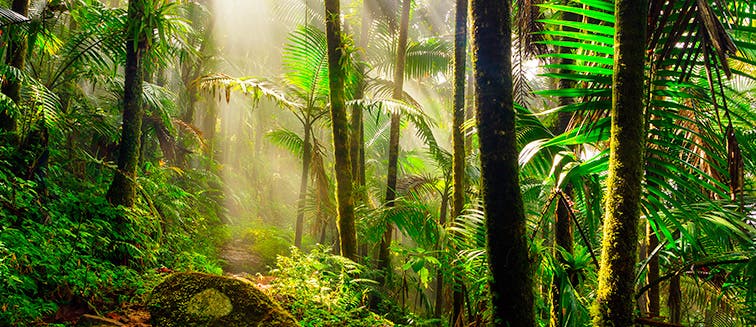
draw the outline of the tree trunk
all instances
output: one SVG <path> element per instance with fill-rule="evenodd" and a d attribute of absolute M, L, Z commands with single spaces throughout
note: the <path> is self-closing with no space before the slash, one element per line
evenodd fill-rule
<path fill-rule="evenodd" d="M 681 322 L 682 310 L 682 298 L 680 280 L 680 275 L 674 275 L 670 280 L 669 285 L 669 289 L 668 300 L 667 304 L 669 312 L 669 322 L 674 324 L 678 324 Z"/>
<path fill-rule="evenodd" d="M 440 318 L 442 314 L 444 303 L 443 304 L 444 292 L 444 276 L 443 271 L 441 267 L 437 270 L 436 281 L 435 294 L 434 315 Z M 443 227 L 446 223 L 448 211 L 449 201 L 449 189 L 445 188 L 443 191 L 441 201 L 439 213 L 439 225 Z M 442 243 L 439 241 L 437 244 L 439 250 L 442 251 Z"/>
<path fill-rule="evenodd" d="M 139 29 L 144 13 L 144 2 L 137 0 L 130 0 L 128 10 L 128 22 L 126 44 L 126 54 L 124 102 L 124 107 L 121 140 L 119 144 L 119 156 L 117 161 L 118 167 L 106 196 L 110 204 L 130 207 L 134 205 L 136 194 L 136 175 L 139 157 L 141 130 L 144 109 L 141 102 L 142 89 L 144 69 L 142 59 L 147 50 L 147 45 L 145 37 Z"/>
<path fill-rule="evenodd" d="M 342 46 L 340 20 L 340 5 L 339 0 L 325 0 L 326 31 L 328 48 L 329 84 L 330 88 L 331 112 L 335 162 L 338 221 L 341 255 L 356 261 L 356 231 L 354 213 L 352 170 L 349 151 L 349 130 L 345 102 L 345 75 L 342 63 Z"/>
<path fill-rule="evenodd" d="M 465 103 L 465 121 L 468 121 L 474 118 L 476 114 L 475 111 L 474 101 L 474 97 L 468 96 Z M 472 133 L 470 133 L 465 135 L 464 139 L 465 141 L 465 153 L 468 157 L 472 152 L 472 141 L 473 137 Z M 466 94 L 474 94 L 474 81 L 472 72 L 468 72 L 466 76 L 467 80 L 467 87 Z M 470 58 L 470 64 L 472 61 Z"/>
<path fill-rule="evenodd" d="M 359 106 L 353 106 L 351 117 L 351 147 L 350 151 L 352 166 L 352 173 L 353 183 L 357 189 L 355 195 L 357 201 L 365 202 L 365 187 L 366 183 L 364 153 L 364 137 L 363 108 Z M 372 20 L 369 10 L 369 4 L 366 0 L 363 4 L 362 23 L 358 47 L 362 50 L 365 56 L 367 51 L 370 28 Z M 355 96 L 356 99 L 363 99 L 367 82 L 363 79 L 358 87 Z M 360 64 L 359 68 L 361 75 L 365 75 L 366 69 L 365 64 Z"/>
<path fill-rule="evenodd" d="M 389 151 L 388 164 L 386 197 L 385 201 L 387 207 L 395 207 L 397 177 L 398 171 L 398 159 L 401 116 L 396 113 L 391 116 L 390 128 Z M 398 38 L 397 56 L 394 73 L 394 81 L 393 98 L 397 100 L 403 100 L 403 90 L 405 62 L 408 34 L 409 16 L 411 5 L 411 0 L 404 0 L 402 9 L 401 20 Z M 379 267 L 388 273 L 390 269 L 390 254 L 389 249 L 392 239 L 392 231 L 393 227 L 389 222 L 380 244 L 378 263 Z"/>
<path fill-rule="evenodd" d="M 464 206 L 465 190 L 464 182 L 466 153 L 463 126 L 465 119 L 465 91 L 466 69 L 467 32 L 468 0 L 456 0 L 455 33 L 454 64 L 454 87 L 453 94 L 454 98 L 453 111 L 452 141 L 453 145 L 453 170 L 452 221 L 461 214 Z M 454 286 L 452 300 L 452 323 L 460 321 L 464 307 L 464 298 L 461 287 Z M 455 273 L 453 277 L 455 285 L 463 283 L 462 277 Z"/>
<path fill-rule="evenodd" d="M 652 253 L 659 246 L 659 240 L 651 227 L 649 222 L 646 227 L 646 238 L 647 246 L 646 257 L 650 257 L 648 264 L 648 272 L 646 281 L 650 283 L 659 279 L 660 275 L 659 256 Z M 658 283 L 650 287 L 647 293 L 647 310 L 650 317 L 656 317 L 660 316 L 660 292 Z"/>
<path fill-rule="evenodd" d="M 306 203 L 309 177 L 309 173 L 312 155 L 311 132 L 312 127 L 310 122 L 306 122 L 304 125 L 303 152 L 303 156 L 300 185 L 299 196 L 297 206 L 297 215 L 295 224 L 295 239 L 294 244 L 297 248 L 301 248 L 304 224 L 304 210 Z"/>
<path fill-rule="evenodd" d="M 566 199 L 561 194 L 557 196 L 557 205 L 555 217 L 555 244 L 553 254 L 561 264 L 565 263 L 562 255 L 558 249 L 560 248 L 565 252 L 569 254 L 573 254 L 573 236 L 571 222 L 571 209 Z M 551 298 L 551 313 L 550 326 L 555 327 L 568 325 L 564 320 L 566 311 L 561 306 L 562 289 L 564 288 L 563 281 L 565 280 L 559 278 L 555 275 L 552 282 L 550 298 Z M 573 272 L 569 272 L 568 280 L 574 287 L 577 283 L 577 275 Z M 569 184 L 563 192 L 566 193 L 571 193 L 571 187 Z"/>
<path fill-rule="evenodd" d="M 614 69 L 612 91 L 610 158 L 603 234 L 601 263 L 598 278 L 597 298 L 592 311 L 595 326 L 633 326 L 633 319 L 633 292 L 638 235 L 638 223 L 640 211 L 641 181 L 643 177 L 644 139 L 644 112 L 643 108 L 644 80 L 644 61 L 647 19 L 647 0 L 618 0 L 615 5 Z"/>
<path fill-rule="evenodd" d="M 495 0 L 471 0 L 474 79 L 476 88 L 475 99 L 480 147 L 482 197 L 486 219 L 489 262 L 492 277 L 489 282 L 494 326 L 534 326 L 535 322 L 531 267 L 526 236 L 526 223 L 519 183 L 518 155 L 516 146 L 515 115 L 512 94 L 513 90 L 511 56 L 511 12 L 509 3 Z"/>
<path fill-rule="evenodd" d="M 7 58 L 6 59 L 7 64 L 20 70 L 24 69 L 26 53 L 27 53 L 27 42 L 25 37 L 21 37 L 21 27 L 12 25 L 8 27 L 9 31 L 9 39 L 6 51 Z M 2 93 L 9 97 L 15 104 L 20 105 L 20 94 L 21 84 L 17 81 L 9 80 L 2 87 Z M 17 128 L 15 119 L 6 111 L 0 111 L 0 132 L 15 132 Z M 28 16 L 29 0 L 13 0 L 11 8 L 15 12 L 24 16 Z"/>
<path fill-rule="evenodd" d="M 205 112 L 201 123 L 203 127 L 202 131 L 206 141 L 206 153 L 209 159 L 215 159 L 215 137 L 217 133 L 218 110 L 219 110 L 217 102 L 211 98 L 204 99 Z"/>

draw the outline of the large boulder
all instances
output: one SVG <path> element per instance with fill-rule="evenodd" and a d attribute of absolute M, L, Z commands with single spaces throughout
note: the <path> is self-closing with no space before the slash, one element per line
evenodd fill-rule
<path fill-rule="evenodd" d="M 173 273 L 153 290 L 148 300 L 148 305 L 151 316 L 151 322 L 154 326 L 165 327 L 203 326 L 214 327 L 239 327 L 270 326 L 293 327 L 298 325 L 294 318 L 247 280 L 196 273 Z"/>

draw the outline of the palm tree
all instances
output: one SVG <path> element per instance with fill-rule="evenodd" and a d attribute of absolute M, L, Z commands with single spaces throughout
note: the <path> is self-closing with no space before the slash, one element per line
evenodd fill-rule
<path fill-rule="evenodd" d="M 392 98 L 401 101 L 404 97 L 404 89 L 403 91 L 405 62 L 407 47 L 408 29 L 411 4 L 411 0 L 405 0 L 403 1 L 396 56 L 396 63 L 394 69 L 394 82 Z M 396 188 L 398 169 L 398 160 L 401 116 L 398 112 L 391 115 L 390 136 L 388 159 L 388 165 L 385 202 L 387 207 L 394 207 L 394 201 L 396 198 Z M 378 264 L 381 269 L 385 270 L 387 275 L 389 274 L 390 262 L 390 254 L 389 249 L 392 239 L 392 226 L 387 226 L 379 247 Z"/>
<path fill-rule="evenodd" d="M 634 324 L 632 298 L 626 295 L 633 293 L 633 278 L 635 274 L 635 268 L 640 210 L 641 183 L 643 176 L 643 159 L 645 134 L 643 97 L 644 91 L 644 63 L 648 2 L 644 0 L 620 0 L 615 3 L 615 58 L 612 88 L 612 99 L 609 174 L 607 182 L 606 208 L 598 293 L 594 310 L 594 324 L 598 326 L 630 326 Z"/>
<path fill-rule="evenodd" d="M 452 134 L 453 154 L 453 166 L 452 170 L 453 180 L 452 211 L 452 218 L 460 215 L 464 207 L 465 193 L 465 187 L 464 182 L 466 153 L 463 126 L 465 119 L 465 83 L 466 77 L 467 23 L 468 7 L 467 0 L 456 0 L 454 64 L 454 91 Z M 453 293 L 452 314 L 452 325 L 462 323 L 461 319 L 464 302 L 464 295 L 461 289 L 460 278 L 455 274 L 455 284 Z M 443 284 L 439 282 L 437 293 L 442 294 Z M 442 305 L 442 301 L 437 300 L 436 307 L 438 311 Z M 439 281 L 444 280 L 439 275 Z M 446 223 L 442 220 L 441 224 Z"/>
<path fill-rule="evenodd" d="M 515 114 L 512 95 L 511 36 L 511 21 L 509 4 L 501 1 L 485 0 L 473 0 L 470 7 L 472 16 L 473 62 L 475 78 L 475 104 L 478 111 L 477 117 L 482 177 L 482 196 L 486 217 L 488 257 L 492 278 L 489 282 L 495 326 L 533 326 L 535 322 L 531 271 L 527 241 L 525 237 L 525 217 L 519 183 L 515 128 Z"/>
<path fill-rule="evenodd" d="M 734 235 L 744 228 L 726 204 L 715 199 L 729 198 L 728 189 L 733 182 L 725 181 L 728 161 L 722 152 L 725 127 L 717 132 L 717 125 L 736 115 L 739 126 L 753 126 L 753 120 L 742 114 L 740 100 L 717 75 L 728 71 L 727 63 L 738 63 L 741 59 L 733 55 L 731 37 L 741 44 L 749 44 L 736 23 L 730 36 L 718 21 L 706 18 L 728 15 L 720 9 L 699 1 L 693 7 L 653 1 L 648 22 L 654 32 L 648 37 L 646 46 L 653 59 L 651 68 L 645 74 L 653 85 L 644 87 L 651 92 L 647 106 L 649 132 L 645 170 L 647 181 L 641 198 L 642 212 L 663 244 L 675 247 L 674 251 L 665 251 L 663 245 L 650 249 L 654 254 L 641 265 L 651 269 L 653 256 L 665 258 L 662 262 L 681 262 L 677 253 L 695 251 L 705 257 L 734 255 L 732 248 L 738 248 L 742 238 Z M 555 29 L 545 32 L 557 38 L 546 42 L 550 45 L 570 47 L 573 53 L 555 53 L 550 57 L 576 59 L 575 65 L 548 65 L 549 68 L 568 68 L 571 72 L 551 73 L 555 77 L 577 81 L 576 88 L 545 92 L 541 94 L 578 98 L 575 103 L 564 105 L 557 110 L 575 113 L 576 127 L 553 139 L 552 145 L 591 145 L 601 150 L 609 135 L 609 119 L 604 117 L 609 108 L 612 54 L 614 14 L 612 6 L 595 3 L 590 6 L 543 6 L 549 10 L 577 12 L 591 18 L 591 22 L 577 22 L 566 20 L 551 20 L 546 24 Z M 599 173 L 604 169 L 593 169 L 609 164 L 604 151 L 589 160 L 568 163 L 569 171 L 560 173 L 559 183 L 575 183 L 574 208 L 579 219 L 574 223 L 599 226 L 600 211 L 595 208 L 603 193 L 592 191 L 595 200 L 589 198 L 585 182 L 588 178 L 602 180 L 602 174 L 585 174 L 589 169 Z M 664 267 L 668 272 L 642 288 L 637 297 L 661 280 L 675 280 L 677 264 L 668 264 Z M 716 213 L 734 224 L 730 229 L 703 217 Z M 734 233 L 730 241 L 722 242 L 721 233 Z M 567 33 L 558 27 L 575 27 L 579 32 Z M 677 48 L 678 43 L 693 44 L 697 46 Z M 601 235 L 593 234 L 588 240 L 598 240 Z M 732 149 L 737 147 L 737 142 L 729 142 Z M 738 6 L 728 10 L 748 10 Z M 729 60 L 720 59 L 719 55 L 730 56 Z M 693 245 L 684 251 L 683 243 Z M 559 40 L 566 36 L 573 40 Z M 580 134 L 586 139 L 576 140 Z M 734 75 L 742 73 L 732 69 Z M 717 234 L 707 232 L 715 229 Z M 719 244 L 715 249 L 711 244 Z"/>
<path fill-rule="evenodd" d="M 139 156 L 142 122 L 144 111 L 141 101 L 144 70 L 144 64 L 143 59 L 148 51 L 147 37 L 142 26 L 145 13 L 145 2 L 141 0 L 130 0 L 128 6 L 128 22 L 126 32 L 126 55 L 123 122 L 121 139 L 119 146 L 118 167 L 106 196 L 113 205 L 122 205 L 129 208 L 134 205 L 136 194 L 136 174 Z"/>
<path fill-rule="evenodd" d="M 232 89 L 240 91 L 256 99 L 264 97 L 274 102 L 280 107 L 291 111 L 302 125 L 302 164 L 297 215 L 295 225 L 295 246 L 301 247 L 304 230 L 304 218 L 313 152 L 314 134 L 318 122 L 329 114 L 327 108 L 329 101 L 329 76 L 327 46 L 327 39 L 325 33 L 312 26 L 303 26 L 291 33 L 284 49 L 283 58 L 285 71 L 280 82 L 272 82 L 261 79 L 244 77 L 236 78 L 221 74 L 209 75 L 200 79 L 200 88 L 210 90 L 214 93 L 220 89 L 229 96 Z M 347 68 L 353 69 L 350 64 Z"/>
<path fill-rule="evenodd" d="M 356 260 L 356 232 L 355 228 L 352 170 L 349 152 L 349 127 L 346 113 L 345 96 L 345 74 L 343 64 L 344 51 L 340 25 L 341 17 L 339 0 L 325 0 L 326 27 L 331 107 L 331 120 L 333 135 L 335 163 L 339 234 L 340 238 L 340 247 L 342 256 Z"/>
<path fill-rule="evenodd" d="M 129 2 L 125 30 L 125 67 L 123 105 L 124 106 L 116 173 L 105 197 L 113 204 L 128 207 L 134 206 L 137 186 L 136 180 L 143 139 L 143 120 L 147 107 L 151 110 L 151 114 L 166 117 L 165 112 L 159 113 L 166 108 L 155 96 L 166 91 L 159 86 L 145 81 L 146 73 L 167 66 L 175 53 L 192 52 L 186 40 L 193 32 L 187 21 L 180 17 L 177 13 L 181 8 L 180 3 L 165 0 L 155 1 L 134 0 Z M 97 35 L 103 28 L 96 24 L 91 34 L 99 36 L 89 40 L 90 35 L 85 34 L 83 42 L 71 45 L 76 51 L 78 46 L 85 49 L 65 64 L 63 69 L 58 70 L 50 84 L 54 86 L 61 82 L 57 79 L 65 73 L 65 68 L 84 58 L 93 58 L 114 51 L 111 44 L 112 40 L 108 35 Z M 165 137 L 166 130 L 172 129 L 171 120 L 151 117 L 148 123 L 157 130 L 159 138 Z M 93 55 L 87 51 L 99 51 L 104 52 Z M 94 60 L 98 65 L 103 60 Z M 168 151 L 164 141 L 162 147 Z M 114 52 L 119 53 L 120 48 Z"/>

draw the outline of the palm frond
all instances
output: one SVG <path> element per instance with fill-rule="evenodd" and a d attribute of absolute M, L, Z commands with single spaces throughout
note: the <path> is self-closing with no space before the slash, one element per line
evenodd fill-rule
<path fill-rule="evenodd" d="M 405 79 L 435 78 L 437 74 L 448 73 L 452 57 L 453 44 L 450 40 L 439 38 L 429 38 L 425 39 L 408 41 L 405 57 Z M 396 37 L 396 32 L 383 23 L 377 22 L 376 29 L 372 34 L 368 56 L 371 72 L 380 77 L 386 77 L 393 76 L 397 50 Z"/>
<path fill-rule="evenodd" d="M 318 28 L 322 28 L 325 21 L 322 4 L 319 6 L 312 1 L 300 0 L 280 0 L 274 2 L 272 9 L 276 17 L 283 23 L 290 26 L 299 26 L 310 25 Z"/>
<path fill-rule="evenodd" d="M 258 100 L 262 97 L 269 99 L 281 107 L 293 110 L 297 110 L 303 107 L 303 104 L 298 103 L 288 99 L 283 92 L 279 91 L 272 83 L 254 78 L 236 78 L 223 74 L 214 74 L 201 77 L 195 82 L 199 89 L 211 93 L 214 97 L 218 97 L 220 101 L 224 98 L 226 102 L 230 101 L 231 91 L 240 91 L 245 95 L 251 96 L 253 100 Z"/>
<path fill-rule="evenodd" d="M 0 27 L 13 24 L 18 24 L 30 21 L 30 19 L 14 11 L 7 8 L 0 8 Z"/>
<path fill-rule="evenodd" d="M 444 39 L 430 38 L 424 40 L 411 42 L 407 45 L 407 49 L 405 65 L 405 78 L 410 79 L 414 79 L 431 78 L 438 74 L 446 74 L 449 72 L 452 52 L 452 43 Z"/>
<path fill-rule="evenodd" d="M 296 94 L 297 98 L 302 99 L 305 107 L 309 108 L 324 107 L 329 101 L 328 97 L 330 92 L 328 73 L 326 40 L 325 33 L 312 26 L 301 26 L 289 35 L 283 54 L 283 63 L 285 70 L 284 79 L 290 91 Z"/>
<path fill-rule="evenodd" d="M 266 138 L 272 143 L 288 151 L 296 156 L 296 157 L 301 159 L 303 154 L 303 141 L 299 134 L 286 128 L 281 127 L 267 133 L 266 134 Z"/>

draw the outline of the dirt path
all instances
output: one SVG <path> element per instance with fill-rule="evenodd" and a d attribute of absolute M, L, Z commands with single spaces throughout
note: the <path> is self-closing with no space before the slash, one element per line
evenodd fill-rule
<path fill-rule="evenodd" d="M 263 272 L 265 268 L 261 258 L 250 250 L 250 244 L 249 244 L 237 239 L 226 244 L 221 250 L 220 258 L 224 261 L 222 267 L 225 275 L 254 275 Z"/>

